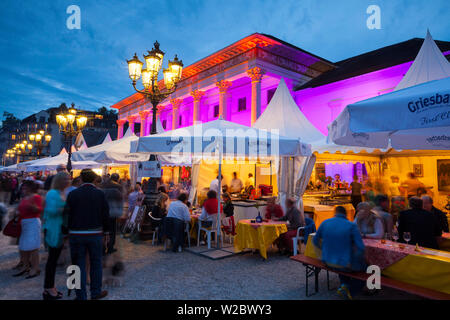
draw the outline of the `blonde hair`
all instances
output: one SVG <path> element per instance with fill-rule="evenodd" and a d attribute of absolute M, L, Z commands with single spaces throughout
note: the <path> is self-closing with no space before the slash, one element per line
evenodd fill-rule
<path fill-rule="evenodd" d="M 163 193 L 160 193 L 156 203 L 159 207 L 163 207 L 163 203 L 165 208 L 165 205 L 166 207 L 165 203 L 168 199 L 169 198 L 167 194 Z"/>
<path fill-rule="evenodd" d="M 67 183 L 66 180 L 68 177 L 69 179 L 71 178 L 69 173 L 65 171 L 60 171 L 62 172 L 59 172 L 53 177 L 51 185 L 51 189 L 55 189 L 61 191 L 62 191 L 70 185 L 70 183 Z"/>

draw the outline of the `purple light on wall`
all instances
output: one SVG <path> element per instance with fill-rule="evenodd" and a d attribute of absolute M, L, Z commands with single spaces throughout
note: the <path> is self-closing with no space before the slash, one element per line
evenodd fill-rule
<path fill-rule="evenodd" d="M 353 103 L 367 99 L 372 97 L 390 92 L 396 87 L 411 66 L 412 62 L 402 64 L 344 80 L 314 88 L 310 88 L 302 90 L 296 92 L 296 100 L 301 107 L 304 114 L 321 132 L 327 135 L 328 131 L 327 128 L 328 124 L 332 122 L 347 105 Z"/>

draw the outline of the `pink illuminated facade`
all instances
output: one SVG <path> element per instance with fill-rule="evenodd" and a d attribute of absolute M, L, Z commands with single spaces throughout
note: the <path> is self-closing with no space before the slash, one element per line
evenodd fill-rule
<path fill-rule="evenodd" d="M 175 93 L 169 98 L 160 104 L 159 117 L 164 128 L 168 130 L 191 125 L 196 121 L 206 122 L 216 119 L 220 116 L 227 120 L 250 126 L 264 110 L 273 94 L 281 78 L 285 79 L 289 89 L 293 92 L 294 87 L 305 83 L 327 71 L 335 68 L 332 63 L 271 36 L 255 33 L 191 65 L 184 68 L 182 78 Z M 124 124 L 128 124 L 136 134 L 143 136 L 150 132 L 152 115 L 151 106 L 140 94 L 136 93 L 111 106 L 119 110 L 118 131 L 118 136 L 122 137 L 124 133 Z M 139 132 L 135 126 L 136 122 L 140 124 Z"/>
<path fill-rule="evenodd" d="M 191 125 L 196 121 L 206 122 L 216 119 L 220 116 L 229 121 L 251 126 L 265 109 L 281 78 L 284 78 L 295 100 L 304 114 L 322 133 L 327 134 L 327 125 L 336 118 L 346 105 L 392 91 L 409 68 L 423 43 L 423 39 L 413 39 L 338 62 L 332 63 L 269 35 L 255 33 L 191 65 L 184 68 L 182 78 L 175 93 L 160 105 L 159 116 L 164 128 L 168 130 Z M 136 93 L 111 106 L 119 110 L 118 137 L 123 137 L 125 122 L 138 135 L 147 135 L 150 131 L 152 117 L 150 104 L 146 102 L 140 94 Z M 443 54 L 450 58 L 450 42 L 436 41 Z M 140 129 L 135 128 L 136 123 L 140 123 Z"/>

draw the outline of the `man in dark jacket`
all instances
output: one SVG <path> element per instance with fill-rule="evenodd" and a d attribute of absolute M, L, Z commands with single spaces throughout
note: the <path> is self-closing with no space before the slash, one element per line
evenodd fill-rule
<path fill-rule="evenodd" d="M 109 241 L 107 245 L 107 254 L 110 254 L 116 251 L 114 248 L 116 236 L 117 217 L 118 218 L 123 215 L 123 189 L 119 182 L 119 176 L 117 173 L 113 173 L 107 181 L 101 185 L 101 189 L 102 189 L 104 193 L 109 206 L 109 211 L 110 215 L 109 222 L 110 237 Z"/>
<path fill-rule="evenodd" d="M 109 225 L 109 207 L 103 192 L 95 187 L 93 183 L 97 176 L 91 169 L 85 169 L 81 171 L 81 177 L 83 184 L 78 188 L 70 192 L 67 198 L 66 205 L 64 212 L 65 223 L 68 229 L 70 246 L 72 259 L 72 263 L 79 266 L 81 273 L 81 288 L 75 292 L 78 300 L 87 300 L 86 287 L 86 254 L 89 253 L 91 282 L 90 287 L 91 295 L 91 299 L 101 299 L 107 295 L 107 291 L 102 291 L 102 257 L 103 245 L 102 240 L 108 241 Z"/>
<path fill-rule="evenodd" d="M 438 249 L 437 238 L 440 234 L 438 225 L 435 219 L 431 213 L 423 209 L 423 201 L 417 197 L 411 197 L 409 200 L 409 205 L 411 209 L 400 212 L 399 219 L 399 224 L 398 228 L 400 241 L 403 241 L 403 236 L 404 232 L 411 232 L 411 239 L 410 244 L 418 244 L 424 247 Z"/>
<path fill-rule="evenodd" d="M 433 199 L 429 196 L 425 195 L 427 196 L 422 196 L 423 206 L 424 210 L 425 210 L 432 213 L 438 225 L 440 232 L 439 236 L 440 235 L 445 232 L 448 233 L 449 231 L 449 227 L 448 220 L 446 214 L 442 211 L 436 208 L 433 204 Z"/>

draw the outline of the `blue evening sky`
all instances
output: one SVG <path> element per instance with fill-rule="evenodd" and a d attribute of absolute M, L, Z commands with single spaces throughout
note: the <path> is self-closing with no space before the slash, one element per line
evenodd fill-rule
<path fill-rule="evenodd" d="M 254 32 L 270 34 L 331 61 L 336 61 L 414 37 L 424 37 L 428 27 L 436 40 L 450 41 L 450 0 L 341 0 L 284 0 L 274 1 L 252 0 L 181 0 L 171 1 L 141 0 L 137 1 L 113 0 L 108 1 L 52 0 L 33 1 L 25 0 L 1 0 L 0 8 L 0 118 L 6 110 L 21 118 L 48 107 L 57 107 L 61 102 L 72 103 L 87 109 L 96 109 L 102 106 L 109 106 L 134 92 L 129 81 L 125 59 L 130 59 L 135 51 L 141 56 L 145 50 L 150 50 L 156 38 L 161 44 L 161 48 L 171 60 L 176 52 L 186 66 Z M 381 30 L 369 30 L 366 25 L 367 14 L 366 9 L 371 3 L 381 7 Z M 70 30 L 66 28 L 67 7 L 73 4 L 81 8 L 81 30 Z"/>

